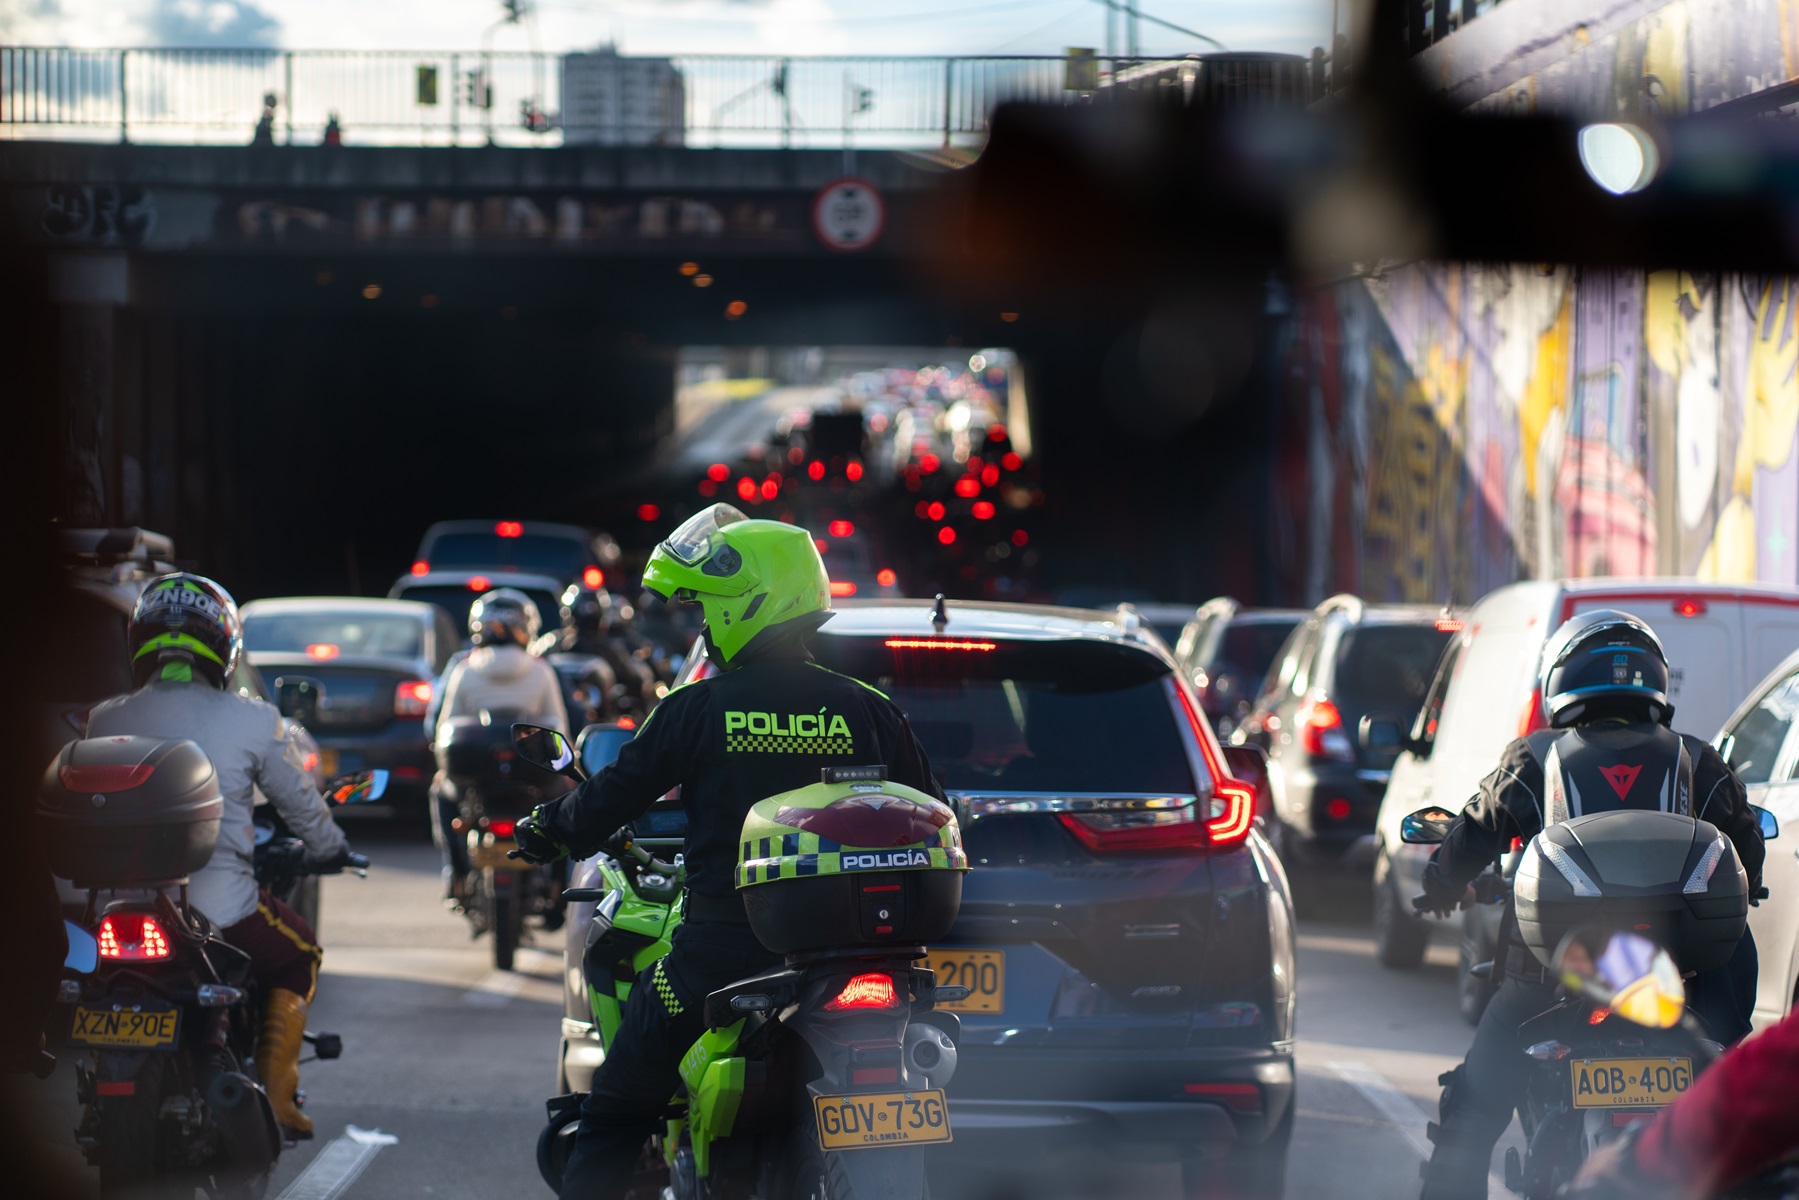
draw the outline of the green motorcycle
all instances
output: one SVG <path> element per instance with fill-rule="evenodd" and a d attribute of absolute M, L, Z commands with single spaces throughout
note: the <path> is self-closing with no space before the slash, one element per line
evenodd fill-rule
<path fill-rule="evenodd" d="M 947 933 L 957 914 L 967 861 L 954 811 L 928 795 L 883 779 L 884 767 L 824 768 L 820 783 L 757 802 L 742 826 L 737 882 L 753 932 L 767 948 L 787 957 L 784 965 L 711 993 L 704 1004 L 706 1031 L 681 1060 L 682 1090 L 672 1098 L 665 1131 L 647 1142 L 638 1188 L 660 1184 L 663 1200 L 920 1200 L 927 1195 L 926 1153 L 952 1137 L 944 1090 L 956 1069 L 959 1020 L 935 1005 L 967 998 L 968 988 L 937 986 L 933 972 L 922 966 L 927 943 Z M 606 846 L 597 886 L 565 891 L 568 900 L 595 902 L 582 966 L 595 1029 L 608 1046 L 619 1028 L 622 1007 L 643 971 L 669 952 L 685 903 L 683 863 L 658 860 L 624 829 Z M 559 1190 L 585 1095 L 574 1092 L 548 1101 L 549 1121 L 538 1142 L 538 1166 L 547 1184 Z M 579 780 L 587 777 L 568 741 L 553 730 L 516 724 L 513 736 L 521 757 Z"/>

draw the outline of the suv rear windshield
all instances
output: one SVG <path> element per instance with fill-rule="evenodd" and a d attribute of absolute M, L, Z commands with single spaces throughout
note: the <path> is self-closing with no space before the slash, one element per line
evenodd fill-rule
<path fill-rule="evenodd" d="M 1265 675 L 1275 656 L 1300 619 L 1290 619 L 1245 621 L 1233 620 L 1223 624 L 1221 632 L 1203 654 L 1202 661 L 1215 673 L 1221 669 L 1235 672 L 1256 683 Z"/>
<path fill-rule="evenodd" d="M 1438 660 L 1451 635 L 1428 624 L 1378 624 L 1358 626 L 1346 632 L 1340 648 L 1330 689 L 1334 700 L 1357 708 L 1388 707 L 1411 713 L 1419 707 L 1431 681 Z"/>
<path fill-rule="evenodd" d="M 466 639 L 469 608 L 479 594 L 465 586 L 445 585 L 402 586 L 395 598 L 432 603 L 444 611 L 451 619 L 458 633 Z M 537 588 L 514 588 L 529 597 L 538 608 L 542 629 L 554 628 L 559 620 L 560 602 L 558 597 Z"/>
<path fill-rule="evenodd" d="M 1159 659 L 1133 648 L 1098 642 L 1000 643 L 991 651 L 894 649 L 882 638 L 823 635 L 812 640 L 813 650 L 824 665 L 876 685 L 904 709 L 940 780 L 948 790 L 1194 794 L 1195 781 L 1165 682 L 1169 671 Z"/>
<path fill-rule="evenodd" d="M 550 574 L 562 578 L 575 578 L 594 562 L 592 552 L 582 539 L 564 536 L 527 533 L 517 537 L 503 538 L 491 533 L 452 533 L 436 536 L 424 549 L 422 557 L 433 569 L 503 569 Z"/>
<path fill-rule="evenodd" d="M 302 653 L 312 646 L 337 646 L 337 652 L 330 656 L 416 658 L 421 652 L 423 628 L 419 620 L 411 616 L 370 614 L 365 612 L 308 611 L 277 613 L 249 613 L 243 620 L 245 647 L 253 652 Z"/>

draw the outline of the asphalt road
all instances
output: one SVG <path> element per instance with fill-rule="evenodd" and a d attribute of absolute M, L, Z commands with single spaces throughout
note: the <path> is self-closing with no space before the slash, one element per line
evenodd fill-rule
<path fill-rule="evenodd" d="M 367 879 L 340 877 L 325 880 L 320 927 L 327 954 L 311 1027 L 341 1033 L 346 1049 L 341 1060 L 305 1066 L 303 1079 L 318 1138 L 282 1155 L 269 1195 L 280 1200 L 372 1200 L 393 1197 L 548 1197 L 534 1166 L 534 1143 L 552 1085 L 559 1004 L 557 944 L 548 936 L 520 955 L 517 972 L 495 973 L 486 941 L 471 941 L 465 922 L 445 912 L 438 899 L 437 859 L 429 841 L 367 826 L 351 836 L 377 862 Z M 1301 921 L 1298 1109 L 1287 1195 L 1334 1200 L 1391 1200 L 1416 1194 L 1426 1121 L 1436 1113 L 1437 1075 L 1457 1063 L 1472 1033 L 1455 1013 L 1453 946 L 1434 947 L 1423 970 L 1387 972 L 1373 960 L 1363 887 L 1349 885 L 1318 906 L 1334 918 Z M 1173 1196 L 1174 1167 L 1120 1164 L 1085 1154 L 995 1164 L 980 1176 L 981 1194 L 1001 1197 Z M 73 1086 L 66 1069 L 39 1088 L 29 1135 L 90 1181 L 72 1146 Z M 1491 1195 L 1509 1196 L 1494 1180 Z"/>

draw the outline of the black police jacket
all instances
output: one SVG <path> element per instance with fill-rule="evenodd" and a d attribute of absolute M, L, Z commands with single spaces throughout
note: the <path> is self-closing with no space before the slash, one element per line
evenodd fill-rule
<path fill-rule="evenodd" d="M 1527 842 L 1542 830 L 1548 801 L 1543 762 L 1550 748 L 1566 730 L 1544 730 L 1511 742 L 1496 769 L 1480 782 L 1479 789 L 1436 850 L 1424 876 L 1425 894 L 1434 902 L 1451 906 L 1473 880 L 1518 838 Z M 1757 819 L 1749 807 L 1743 783 L 1710 745 L 1691 735 L 1677 735 L 1692 763 L 1691 815 L 1714 825 L 1732 841 L 1749 881 L 1751 896 L 1759 889 L 1765 850 Z M 1617 808 L 1659 808 L 1659 801 L 1652 787 L 1626 787 Z M 1654 727 L 1619 724 L 1616 731 L 1627 737 Z"/>
<path fill-rule="evenodd" d="M 881 691 L 798 656 L 753 660 L 718 675 L 681 686 L 667 696 L 622 749 L 616 762 L 544 810 L 549 826 L 577 858 L 593 855 L 616 830 L 638 817 L 665 794 L 677 787 L 689 824 L 684 848 L 689 891 L 716 898 L 733 897 L 740 830 L 749 809 L 761 799 L 820 782 L 822 767 L 885 764 L 887 778 L 943 799 L 943 792 L 901 709 Z"/>

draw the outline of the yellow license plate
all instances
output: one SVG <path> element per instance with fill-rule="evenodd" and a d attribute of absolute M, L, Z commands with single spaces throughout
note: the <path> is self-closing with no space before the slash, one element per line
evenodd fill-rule
<path fill-rule="evenodd" d="M 892 1145 L 909 1145 L 948 1142 L 952 1140 L 944 1093 L 940 1090 L 908 1092 L 872 1093 L 814 1097 L 820 1148 L 829 1151 Z"/>
<path fill-rule="evenodd" d="M 948 1011 L 984 1013 L 1001 1013 L 1004 1007 L 1004 951 L 979 949 L 938 949 L 930 952 L 926 965 L 935 973 L 938 986 L 965 986 L 971 989 L 968 999 L 937 1005 Z"/>
<path fill-rule="evenodd" d="M 1692 1080 L 1691 1061 L 1686 1058 L 1576 1060 L 1571 1063 L 1573 1102 L 1575 1108 L 1644 1108 L 1665 1106 L 1673 1102 L 1690 1087 Z"/>
<path fill-rule="evenodd" d="M 320 770 L 327 780 L 335 778 L 339 773 L 339 752 L 335 749 L 321 748 L 319 752 Z"/>
<path fill-rule="evenodd" d="M 73 1010 L 70 1041 L 90 1046 L 151 1049 L 175 1046 L 181 1012 L 176 1009 L 138 1010 L 125 1009 L 121 1011 L 77 1006 Z"/>

